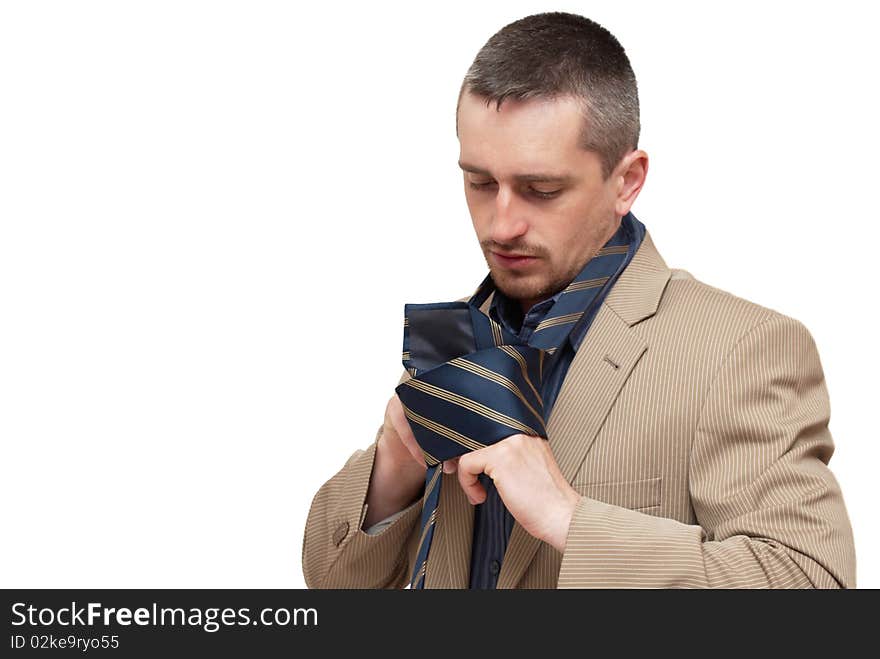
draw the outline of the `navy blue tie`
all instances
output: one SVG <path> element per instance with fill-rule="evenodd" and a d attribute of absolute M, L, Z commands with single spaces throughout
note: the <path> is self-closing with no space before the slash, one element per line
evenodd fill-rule
<path fill-rule="evenodd" d="M 491 276 L 487 276 L 469 301 L 405 305 L 402 363 L 412 377 L 398 385 L 396 390 L 416 439 L 423 451 L 427 468 L 418 548 L 410 588 L 423 589 L 430 549 L 437 517 L 443 461 L 480 449 L 519 433 L 547 439 L 543 399 L 546 381 L 554 366 L 554 355 L 578 324 L 584 321 L 600 291 L 618 271 L 627 254 L 629 236 L 622 226 L 564 290 L 525 344 L 478 308 L 495 288 Z"/>

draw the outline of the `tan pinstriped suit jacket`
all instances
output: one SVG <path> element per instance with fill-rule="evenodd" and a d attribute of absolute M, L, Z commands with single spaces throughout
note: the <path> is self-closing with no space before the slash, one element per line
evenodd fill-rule
<path fill-rule="evenodd" d="M 829 429 L 829 401 L 819 356 L 811 335 L 799 321 L 704 284 L 683 270 L 667 268 L 649 234 L 603 303 L 571 365 L 548 423 L 548 440 L 563 474 L 582 496 L 574 514 L 563 553 L 527 534 L 517 522 L 513 530 L 498 579 L 498 588 L 673 587 L 855 587 L 855 554 L 851 527 L 838 483 L 827 465 L 834 449 Z M 378 535 L 368 535 L 360 528 L 366 514 L 365 503 L 376 443 L 356 453 L 314 496 L 306 525 L 302 550 L 303 571 L 309 588 L 401 588 L 407 583 L 415 558 L 421 502 L 417 501 Z M 453 474 L 444 476 L 425 588 L 468 588 L 474 511 Z"/>

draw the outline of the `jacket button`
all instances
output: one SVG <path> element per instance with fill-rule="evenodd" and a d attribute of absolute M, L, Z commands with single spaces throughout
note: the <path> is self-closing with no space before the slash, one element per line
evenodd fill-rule
<path fill-rule="evenodd" d="M 490 564 L 489 567 L 490 573 L 493 575 L 498 575 L 500 571 L 500 564 L 497 560 L 493 560 Z"/>
<path fill-rule="evenodd" d="M 335 545 L 337 546 L 341 543 L 348 533 L 349 529 L 349 524 L 346 520 L 338 526 L 335 531 L 332 538 Z"/>

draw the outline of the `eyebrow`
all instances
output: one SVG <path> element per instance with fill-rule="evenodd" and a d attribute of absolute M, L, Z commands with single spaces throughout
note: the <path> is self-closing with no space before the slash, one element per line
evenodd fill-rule
<path fill-rule="evenodd" d="M 575 181 L 574 176 L 546 173 L 537 173 L 533 174 L 518 174 L 513 176 L 514 180 L 521 182 L 525 182 L 570 183 Z M 492 174 L 484 169 L 475 166 L 465 162 L 459 161 L 458 164 L 463 171 L 490 176 Z"/>

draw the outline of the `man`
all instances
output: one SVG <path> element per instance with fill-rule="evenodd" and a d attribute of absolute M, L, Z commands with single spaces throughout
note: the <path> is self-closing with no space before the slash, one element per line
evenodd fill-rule
<path fill-rule="evenodd" d="M 647 177 L 648 155 L 638 148 L 639 117 L 636 81 L 622 46 L 603 27 L 575 14 L 553 13 L 530 16 L 504 27 L 481 49 L 463 81 L 456 114 L 467 206 L 491 274 L 471 299 L 487 316 L 525 344 L 548 327 L 568 323 L 545 393 L 547 439 L 521 432 L 444 462 L 431 544 L 420 573 L 416 558 L 425 543 L 426 457 L 398 396 L 392 396 L 373 445 L 355 452 L 341 470 L 322 486 L 313 499 L 303 541 L 303 571 L 309 588 L 396 588 L 420 582 L 427 588 L 710 587 L 855 587 L 855 560 L 852 533 L 839 486 L 827 466 L 834 448 L 828 428 L 829 403 L 819 356 L 809 331 L 798 321 L 697 281 L 685 270 L 668 268 L 631 208 Z M 576 313 L 559 315 L 558 306 L 576 291 L 586 295 Z M 586 276 L 610 258 L 617 259 L 602 278 Z"/>

